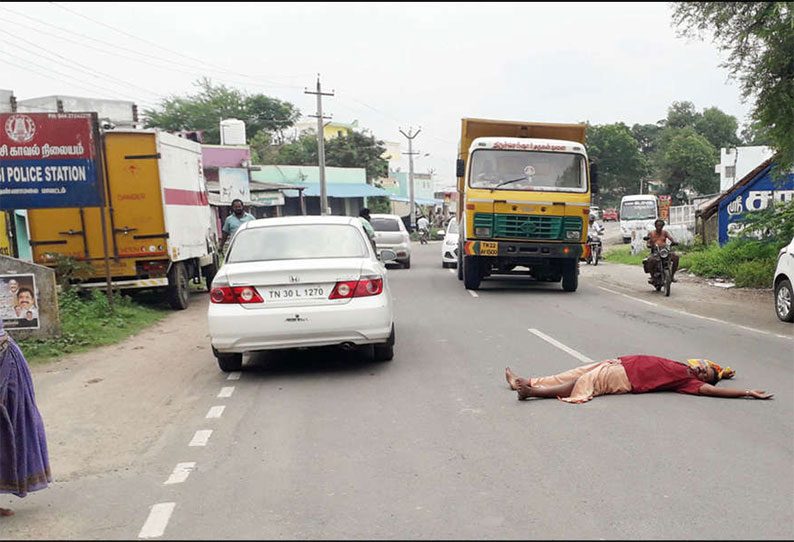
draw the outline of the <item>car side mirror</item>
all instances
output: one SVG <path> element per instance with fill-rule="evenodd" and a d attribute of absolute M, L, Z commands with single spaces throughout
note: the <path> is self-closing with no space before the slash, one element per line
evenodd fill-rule
<path fill-rule="evenodd" d="M 589 166 L 590 168 L 590 173 L 591 193 L 595 194 L 599 193 L 598 176 L 598 167 L 596 163 L 590 162 Z"/>
<path fill-rule="evenodd" d="M 395 252 L 391 250 L 387 249 L 382 249 L 378 255 L 379 260 L 385 263 L 391 263 L 395 261 L 397 256 Z"/>
<path fill-rule="evenodd" d="M 461 159 L 457 159 L 456 176 L 456 177 L 461 178 L 465 176 L 465 160 Z"/>

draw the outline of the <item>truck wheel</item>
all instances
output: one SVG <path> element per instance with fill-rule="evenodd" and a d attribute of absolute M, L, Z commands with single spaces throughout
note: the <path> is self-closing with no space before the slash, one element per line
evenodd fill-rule
<path fill-rule="evenodd" d="M 465 288 L 469 290 L 478 290 L 482 279 L 482 273 L 481 269 L 480 258 L 476 256 L 463 256 L 463 279 Z"/>
<path fill-rule="evenodd" d="M 176 262 L 171 267 L 168 273 L 168 277 L 167 296 L 168 302 L 172 309 L 177 310 L 183 310 L 187 308 L 189 297 L 189 281 L 185 267 L 183 262 Z"/>
<path fill-rule="evenodd" d="M 242 353 L 235 353 L 221 354 L 213 347 L 212 351 L 216 358 L 220 369 L 224 372 L 233 372 L 240 371 L 242 367 Z"/>
<path fill-rule="evenodd" d="M 578 286 L 578 266 L 576 261 L 572 261 L 563 263 L 562 276 L 562 287 L 564 291 L 571 292 L 576 291 Z"/>
<path fill-rule="evenodd" d="M 208 292 L 211 291 L 211 284 L 218 271 L 219 267 L 219 259 L 217 254 L 213 254 L 213 262 L 210 264 L 201 268 L 201 272 L 206 281 L 206 287 Z"/>
<path fill-rule="evenodd" d="M 458 280 L 463 280 L 463 271 L 462 256 L 463 252 L 462 247 L 459 246 L 459 250 L 458 252 L 456 270 L 457 268 L 457 276 Z"/>

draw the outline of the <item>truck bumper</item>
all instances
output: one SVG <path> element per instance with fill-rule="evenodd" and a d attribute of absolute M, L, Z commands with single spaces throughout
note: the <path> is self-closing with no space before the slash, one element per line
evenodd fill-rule
<path fill-rule="evenodd" d="M 168 278 L 154 278 L 152 279 L 116 280 L 111 280 L 111 287 L 121 289 L 131 289 L 142 288 L 163 287 L 168 286 Z M 78 289 L 83 290 L 97 289 L 106 287 L 106 282 L 102 281 L 103 282 L 87 282 L 76 285 Z"/>
<path fill-rule="evenodd" d="M 512 241 L 492 241 L 470 240 L 464 242 L 463 246 L 465 255 L 489 256 L 502 258 L 529 259 L 578 259 L 584 252 L 583 244 L 577 243 L 526 242 Z"/>

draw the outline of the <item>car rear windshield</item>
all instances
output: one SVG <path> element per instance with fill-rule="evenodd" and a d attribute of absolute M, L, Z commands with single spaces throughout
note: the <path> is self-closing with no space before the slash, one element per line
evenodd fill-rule
<path fill-rule="evenodd" d="M 375 231 L 400 231 L 399 223 L 396 219 L 386 218 L 374 218 L 374 216 L 371 220 L 371 225 Z"/>
<path fill-rule="evenodd" d="M 362 236 L 358 229 L 350 225 L 326 224 L 307 225 L 271 226 L 246 229 L 239 232 L 230 248 L 226 261 L 231 263 L 296 259 L 329 258 L 349 258 L 364 257 L 368 252 Z"/>

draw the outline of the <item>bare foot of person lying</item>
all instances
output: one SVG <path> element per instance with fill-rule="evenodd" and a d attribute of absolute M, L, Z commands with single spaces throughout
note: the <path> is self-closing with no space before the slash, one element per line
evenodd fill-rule
<path fill-rule="evenodd" d="M 0 508 L 0 516 L 12 516 L 14 515 L 14 511 L 10 509 L 2 508 Z"/>
<path fill-rule="evenodd" d="M 515 379 L 516 392 L 517 391 L 519 400 L 524 400 L 530 397 L 530 389 L 531 391 L 530 380 L 519 377 Z"/>
<path fill-rule="evenodd" d="M 512 390 L 516 390 L 516 383 L 515 383 L 517 378 L 515 374 L 511 371 L 510 367 L 506 367 L 505 369 L 505 373 L 506 379 L 511 389 Z"/>

